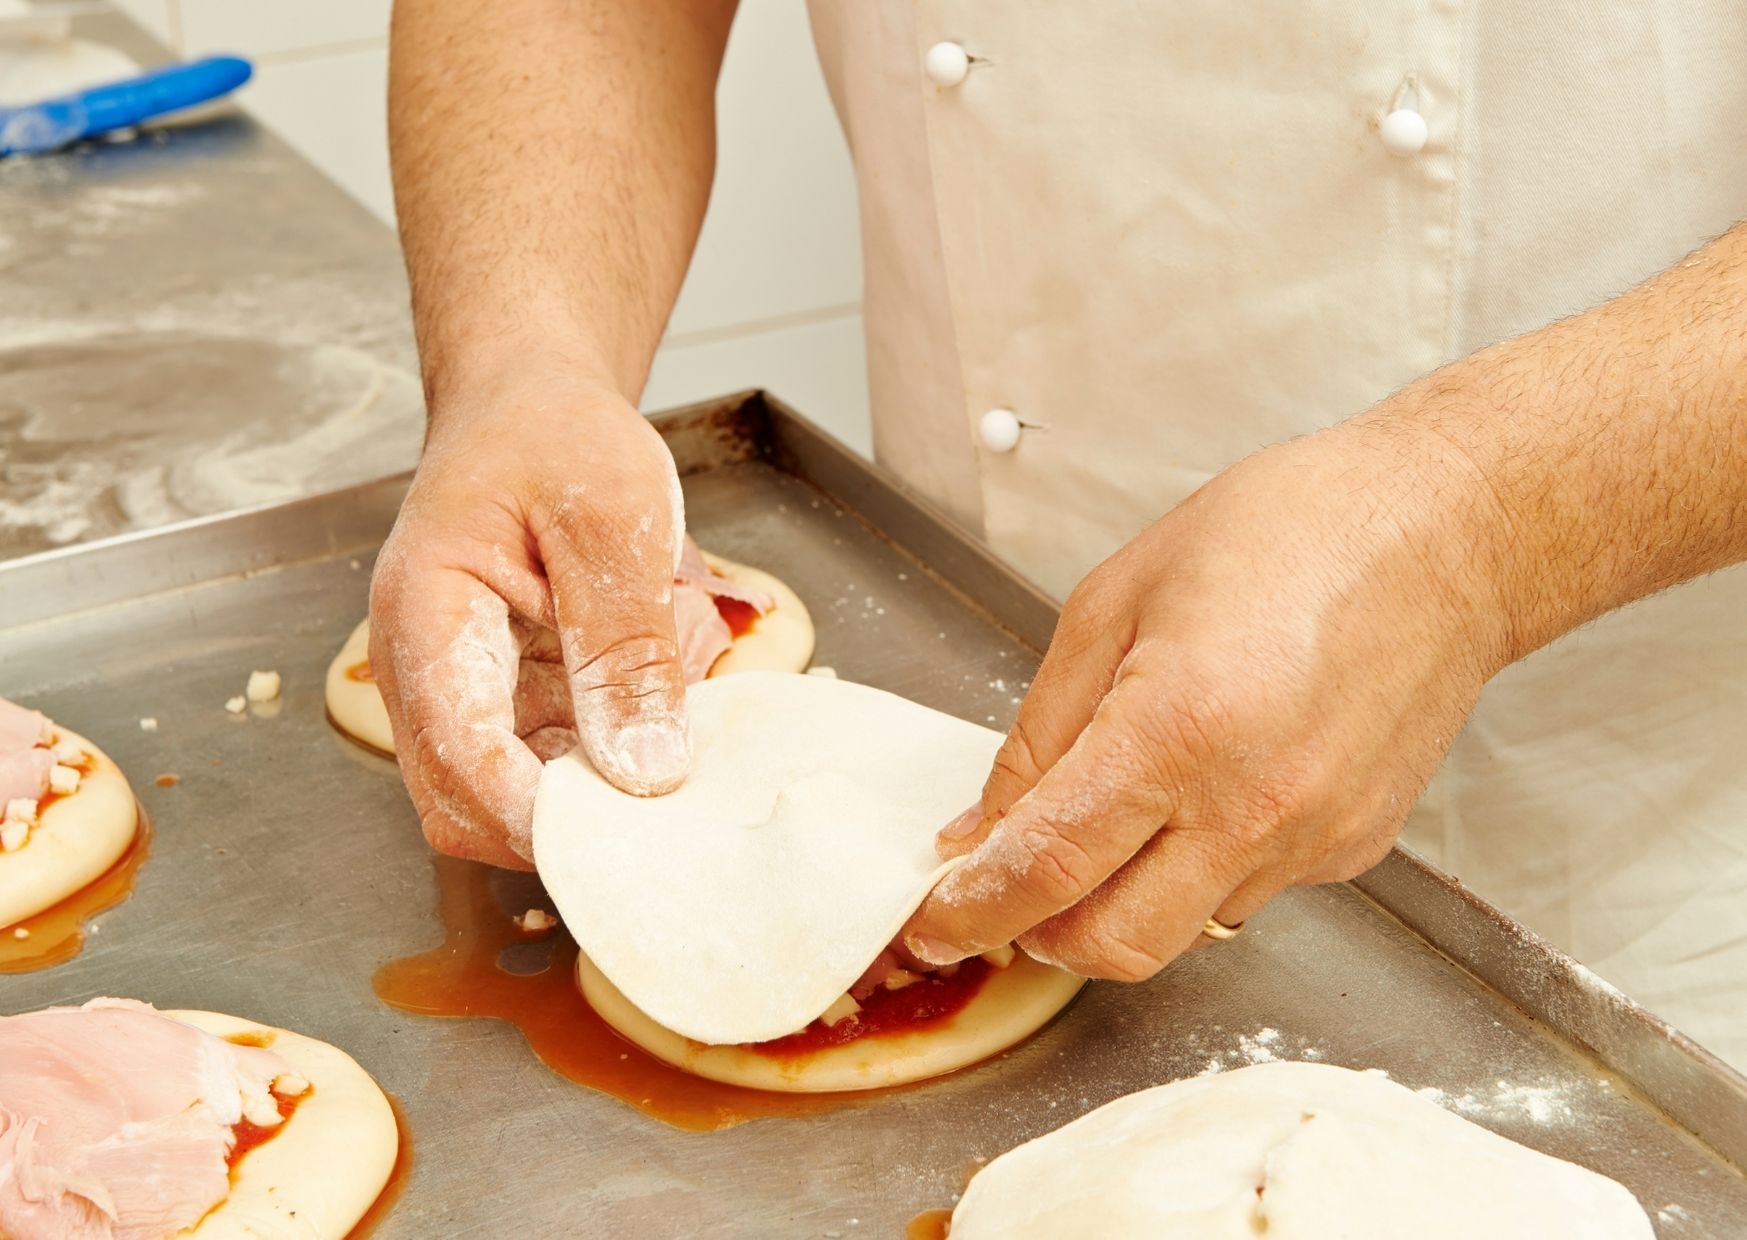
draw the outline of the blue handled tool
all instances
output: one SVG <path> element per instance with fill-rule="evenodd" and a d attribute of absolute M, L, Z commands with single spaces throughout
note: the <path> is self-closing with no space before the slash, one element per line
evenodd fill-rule
<path fill-rule="evenodd" d="M 220 97 L 243 85 L 252 74 L 252 66 L 244 59 L 228 56 L 214 56 L 155 70 L 133 78 L 21 107 L 0 109 L 0 155 L 50 153 L 85 137 L 140 124 L 146 120 Z"/>

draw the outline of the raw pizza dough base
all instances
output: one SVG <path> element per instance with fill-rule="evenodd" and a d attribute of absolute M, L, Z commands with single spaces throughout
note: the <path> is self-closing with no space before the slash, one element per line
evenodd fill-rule
<path fill-rule="evenodd" d="M 1653 1226 L 1630 1192 L 1613 1180 L 1522 1146 L 1445 1110 L 1376 1072 L 1359 1072 L 1324 1064 L 1277 1062 L 1191 1079 L 1131 1094 L 997 1158 L 973 1178 L 951 1219 L 952 1240 L 1048 1240 L 1090 1234 L 1109 1240 L 1164 1236 L 1192 1240 L 1326 1240 L 1330 1237 L 1411 1237 L 1415 1240 L 1543 1240 L 1561 1235 L 1596 1240 L 1651 1240 Z"/>
<path fill-rule="evenodd" d="M 815 642 L 815 629 L 805 605 L 785 583 L 764 571 L 704 553 L 704 559 L 713 572 L 731 581 L 768 593 L 774 600 L 773 610 L 759 619 L 749 632 L 735 638 L 732 645 L 712 666 L 709 677 L 747 671 L 804 671 L 811 660 Z M 325 685 L 326 706 L 331 719 L 344 733 L 388 755 L 396 753 L 386 706 L 375 683 L 358 681 L 346 674 L 348 669 L 368 659 L 369 623 L 366 618 L 354 630 L 328 668 Z"/>
<path fill-rule="evenodd" d="M 222 1014 L 200 1011 L 166 1011 L 161 1014 L 222 1038 L 252 1035 L 312 1084 L 280 1132 L 242 1156 L 233 1170 L 231 1194 L 194 1227 L 178 1234 L 188 1240 L 343 1240 L 370 1209 L 389 1181 L 399 1152 L 399 1131 L 390 1103 L 370 1075 L 342 1050 L 313 1038 Z"/>
<path fill-rule="evenodd" d="M 11 853 L 0 853 L 0 928 L 11 926 L 45 910 L 98 879 L 124 855 L 134 839 L 138 825 L 138 806 L 125 776 L 108 756 L 84 737 L 53 724 L 54 742 L 71 741 L 86 754 L 90 770 L 82 775 L 76 791 L 56 799 L 43 810 L 23 846 Z"/>
<path fill-rule="evenodd" d="M 368 660 L 369 622 L 367 618 L 358 624 L 329 666 L 325 681 L 326 706 L 332 721 L 347 735 L 388 755 L 396 753 L 390 722 L 382 696 L 374 681 L 359 681 L 348 675 L 348 669 Z"/>
<path fill-rule="evenodd" d="M 706 680 L 687 690 L 694 759 L 686 783 L 669 795 L 639 799 L 607 784 L 579 750 L 546 764 L 535 802 L 533 838 L 536 869 L 582 951 L 631 1003 L 660 1025 L 697 1042 L 719 1045 L 768 1041 L 803 1028 L 850 988 L 954 862 L 941 862 L 933 846 L 937 831 L 979 797 L 1002 735 L 866 685 L 802 674 L 751 672 Z"/>
<path fill-rule="evenodd" d="M 658 1059 L 703 1078 L 734 1085 L 771 1091 L 821 1093 L 885 1088 L 924 1080 L 981 1062 L 1025 1040 L 1060 1012 L 1080 990 L 1086 980 L 1016 953 L 1010 966 L 994 970 L 969 1003 L 948 1021 L 905 1035 L 874 1035 L 800 1056 L 777 1058 L 737 1046 L 700 1044 L 662 1027 L 632 1005 L 582 953 L 577 960 L 578 983 L 591 1008 L 620 1035 Z"/>

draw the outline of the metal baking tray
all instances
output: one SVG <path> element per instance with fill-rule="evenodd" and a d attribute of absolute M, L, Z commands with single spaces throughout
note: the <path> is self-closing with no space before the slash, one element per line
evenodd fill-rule
<path fill-rule="evenodd" d="M 1289 892 L 1257 917 L 1242 938 L 1186 957 L 1145 985 L 1093 984 L 1061 1019 L 1008 1056 L 940 1081 L 802 1118 L 765 1118 L 711 1134 L 681 1132 L 551 1073 L 505 1023 L 413 1017 L 377 1002 L 370 979 L 380 964 L 439 942 L 432 864 L 393 765 L 336 735 L 323 714 L 323 669 L 366 607 L 368 569 L 406 485 L 396 479 L 296 502 L 0 564 L 0 692 L 40 708 L 104 745 L 130 775 L 157 828 L 154 849 L 130 901 L 98 917 L 84 953 L 58 968 L 0 979 L 6 1012 L 114 993 L 286 1025 L 346 1047 L 401 1101 L 415 1146 L 405 1193 L 376 1236 L 898 1237 L 913 1214 L 954 1200 L 966 1168 L 1126 1092 L 1215 1068 L 1285 1057 L 1380 1069 L 1509 1137 L 1616 1177 L 1637 1193 L 1665 1237 L 1740 1236 L 1747 1228 L 1747 1081 L 1411 856 L 1398 852 L 1360 882 Z M 779 573 L 803 596 L 818 625 L 817 663 L 975 721 L 1005 727 L 1049 638 L 1055 607 L 903 487 L 773 401 L 752 393 L 667 415 L 659 423 L 683 469 L 692 528 L 705 547 Z M 229 716 L 222 707 L 255 668 L 279 669 L 287 686 L 278 715 Z M 506 913 L 538 902 L 532 878 L 503 874 L 495 882 Z"/>

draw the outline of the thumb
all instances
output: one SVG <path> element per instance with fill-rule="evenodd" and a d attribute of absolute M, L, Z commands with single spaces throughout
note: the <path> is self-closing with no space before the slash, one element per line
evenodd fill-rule
<path fill-rule="evenodd" d="M 672 598 L 675 531 L 668 520 L 628 522 L 630 536 L 585 541 L 573 526 L 551 529 L 540 538 L 540 548 L 551 586 L 559 637 L 581 745 L 600 775 L 625 792 L 646 797 L 672 791 L 684 780 L 691 756 L 685 713 L 685 687 L 678 649 Z"/>

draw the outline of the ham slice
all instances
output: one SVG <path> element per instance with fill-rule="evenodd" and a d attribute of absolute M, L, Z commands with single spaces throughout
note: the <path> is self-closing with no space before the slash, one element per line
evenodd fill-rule
<path fill-rule="evenodd" d="M 39 744 L 44 738 L 47 720 L 41 712 L 28 709 L 0 697 L 0 755 L 29 749 Z"/>
<path fill-rule="evenodd" d="M 17 798 L 40 799 L 48 790 L 50 773 L 56 762 L 51 751 L 45 747 L 7 752 L 0 749 L 0 809 L 7 801 Z"/>
<path fill-rule="evenodd" d="M 697 544 L 688 536 L 684 540 L 680 562 L 675 574 L 673 599 L 678 643 L 685 682 L 689 684 L 705 679 L 712 665 L 732 645 L 733 633 L 715 605 L 716 598 L 730 599 L 751 606 L 760 616 L 769 613 L 775 601 L 763 591 L 739 585 L 715 574 L 708 567 Z"/>
<path fill-rule="evenodd" d="M 129 1000 L 95 999 L 81 1007 L 57 1007 L 0 1019 L 0 1234 L 18 1240 L 164 1240 L 193 1225 L 229 1193 L 227 1157 L 234 1143 L 233 1126 L 244 1119 L 269 1128 L 281 1119 L 270 1085 L 290 1069 L 280 1057 L 265 1049 L 234 1045 Z"/>

